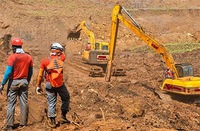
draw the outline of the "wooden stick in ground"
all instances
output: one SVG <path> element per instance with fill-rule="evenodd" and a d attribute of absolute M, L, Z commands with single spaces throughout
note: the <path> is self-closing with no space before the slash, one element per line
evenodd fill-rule
<path fill-rule="evenodd" d="M 102 113 L 102 117 L 104 122 L 105 122 L 105 116 L 103 111 L 101 107 L 100 109 Z"/>

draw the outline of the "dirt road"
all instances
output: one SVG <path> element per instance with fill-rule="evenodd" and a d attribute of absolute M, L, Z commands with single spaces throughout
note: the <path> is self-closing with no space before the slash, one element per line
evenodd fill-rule
<path fill-rule="evenodd" d="M 0 36 L 4 36 L 4 34 L 12 34 L 13 37 L 22 37 L 25 43 L 23 48 L 32 55 L 34 60 L 34 73 L 29 90 L 29 101 L 30 113 L 28 126 L 22 129 L 18 128 L 15 130 L 36 130 L 40 131 L 53 130 L 77 130 L 86 131 L 90 130 L 107 131 L 116 130 L 156 131 L 171 130 L 198 131 L 200 128 L 200 108 L 196 102 L 200 96 L 184 96 L 169 94 L 162 92 L 163 96 L 161 99 L 156 92 L 160 92 L 159 88 L 164 80 L 162 64 L 160 56 L 154 52 L 146 48 L 145 44 L 124 26 L 120 25 L 118 34 L 115 64 L 119 65 L 127 70 L 127 76 L 123 77 L 112 77 L 111 82 L 105 82 L 104 78 L 91 78 L 85 73 L 74 67 L 70 62 L 81 62 L 81 57 L 80 53 L 87 41 L 87 36 L 81 34 L 81 39 L 77 41 L 73 41 L 67 40 L 67 32 L 83 20 L 85 20 L 93 31 L 98 40 L 109 41 L 111 17 L 112 8 L 116 5 L 114 0 L 78 0 L 74 1 L 64 0 L 12 0 L 8 1 L 2 0 L 0 3 Z M 125 2 L 120 0 L 119 3 L 126 7 L 134 17 L 148 33 L 152 34 L 155 39 L 162 43 L 196 43 L 200 42 L 200 25 L 199 21 L 200 17 L 200 3 L 196 0 L 170 0 L 166 1 L 152 0 L 145 0 L 143 3 L 138 0 L 129 0 Z M 40 60 L 44 57 L 49 55 L 49 45 L 54 42 L 59 42 L 66 45 L 66 51 L 67 61 L 65 69 L 65 81 L 71 96 L 70 110 L 68 117 L 73 123 L 69 125 L 58 125 L 57 129 L 52 129 L 47 126 L 45 110 L 47 107 L 46 96 L 37 96 L 34 91 L 35 87 L 35 82 L 39 67 Z M 194 50 L 182 53 L 173 53 L 173 57 L 177 63 L 192 63 L 195 75 L 200 75 L 199 64 L 199 55 L 200 49 Z M 7 105 L 5 91 L 0 96 L 0 127 L 4 128 L 5 124 L 5 118 Z M 4 51 L 4 48 L 0 47 L 1 51 L 0 76 L 2 80 L 4 71 L 6 67 L 6 60 L 8 56 Z M 15 113 L 15 123 L 19 123 L 19 104 L 18 102 Z M 59 123 L 60 115 L 60 98 L 57 105 L 57 120 Z M 136 47 L 141 47 L 140 50 L 135 50 Z"/>

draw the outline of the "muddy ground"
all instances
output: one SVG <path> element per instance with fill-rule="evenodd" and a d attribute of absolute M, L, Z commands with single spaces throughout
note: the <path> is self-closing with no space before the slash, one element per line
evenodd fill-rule
<path fill-rule="evenodd" d="M 163 73 L 163 69 L 160 56 L 151 50 L 135 50 L 136 47 L 147 48 L 145 44 L 125 26 L 120 24 L 117 41 L 115 64 L 120 66 L 127 70 L 127 75 L 123 77 L 112 77 L 110 82 L 105 82 L 104 78 L 95 77 L 95 78 L 88 77 L 88 74 L 79 71 L 70 64 L 70 61 L 81 61 L 80 53 L 88 39 L 86 35 L 81 34 L 81 40 L 73 41 L 67 39 L 68 32 L 84 19 L 98 40 L 109 42 L 111 18 L 111 13 L 116 1 L 114 0 L 78 0 L 74 1 L 66 0 L 0 0 L 0 37 L 10 33 L 13 37 L 21 37 L 24 41 L 24 49 L 32 55 L 34 60 L 34 72 L 29 89 L 29 102 L 30 110 L 28 126 L 22 129 L 18 128 L 14 130 L 36 130 L 40 131 L 53 130 L 78 130 L 89 131 L 87 130 L 114 131 L 128 130 L 145 131 L 169 130 L 198 131 L 200 128 L 200 109 L 197 102 L 200 96 L 188 96 L 172 94 L 161 92 L 165 96 L 161 99 L 155 92 L 160 91 L 160 87 L 164 79 Z M 200 2 L 197 0 L 146 0 L 142 2 L 139 0 L 129 0 L 125 1 L 119 0 L 119 3 L 125 7 L 141 25 L 145 31 L 149 33 L 162 44 L 169 43 L 200 43 Z M 75 124 L 65 125 L 59 125 L 54 129 L 49 128 L 46 123 L 46 115 L 44 111 L 47 106 L 45 95 L 41 96 L 36 95 L 34 89 L 40 61 L 44 57 L 49 55 L 49 45 L 54 42 L 59 42 L 66 45 L 66 52 L 67 60 L 65 70 L 65 82 L 69 91 L 71 96 L 70 111 L 67 116 Z M 176 63 L 191 63 L 194 68 L 194 72 L 196 76 L 200 76 L 199 63 L 199 49 L 182 53 L 172 53 Z M 2 130 L 5 125 L 5 118 L 7 106 L 6 97 L 6 90 L 0 96 L 0 126 Z M 7 47 L 1 46 L 0 78 L 2 79 L 6 66 L 6 60 L 10 51 L 7 55 Z M 19 106 L 18 102 L 15 113 L 15 124 L 19 123 Z M 60 99 L 58 99 L 57 110 L 57 120 L 59 123 L 60 115 Z"/>

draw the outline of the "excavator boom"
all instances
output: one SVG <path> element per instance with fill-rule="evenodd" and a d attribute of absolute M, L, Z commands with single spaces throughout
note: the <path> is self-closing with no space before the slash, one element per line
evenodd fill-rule
<path fill-rule="evenodd" d="M 116 44 L 118 28 L 120 21 L 122 23 L 132 31 L 142 40 L 151 48 L 160 55 L 161 55 L 164 61 L 165 65 L 167 69 L 173 72 L 173 78 L 168 78 L 164 81 L 162 86 L 161 89 L 170 92 L 188 95 L 193 94 L 200 94 L 200 78 L 198 77 L 194 77 L 193 74 L 193 70 L 191 64 L 175 64 L 175 62 L 172 56 L 168 50 L 168 49 L 154 39 L 152 38 L 146 33 L 144 31 L 142 28 L 132 16 L 128 12 L 125 8 L 118 4 L 113 8 L 112 14 L 111 33 L 110 38 L 110 42 L 109 59 L 107 64 L 106 81 L 110 81 L 111 78 L 112 66 L 114 58 Z M 122 13 L 122 9 L 125 13 L 125 15 L 123 14 Z"/>

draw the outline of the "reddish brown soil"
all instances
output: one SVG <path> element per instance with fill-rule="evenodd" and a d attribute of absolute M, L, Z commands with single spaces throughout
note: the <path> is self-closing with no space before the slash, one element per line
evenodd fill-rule
<path fill-rule="evenodd" d="M 127 76 L 123 77 L 112 77 L 110 82 L 105 82 L 104 78 L 92 78 L 83 72 L 81 72 L 68 63 L 71 61 L 80 61 L 81 57 L 79 53 L 88 39 L 86 35 L 81 35 L 82 40 L 74 41 L 67 40 L 68 31 L 73 28 L 83 20 L 85 20 L 90 28 L 95 33 L 96 39 L 104 41 L 109 41 L 112 8 L 116 5 L 114 0 L 78 0 L 74 1 L 66 0 L 9 0 L 11 1 L 2 0 L 0 3 L 0 36 L 4 36 L 4 34 L 12 34 L 13 37 L 21 37 L 24 41 L 24 49 L 32 55 L 34 60 L 34 73 L 29 90 L 29 102 L 30 110 L 28 126 L 22 129 L 18 128 L 15 130 L 36 130 L 40 131 L 53 130 L 57 131 L 64 130 L 90 130 L 113 131 L 120 130 L 153 131 L 174 130 L 197 131 L 200 129 L 200 109 L 195 102 L 199 99 L 199 96 L 182 96 L 174 94 L 167 94 L 163 93 L 165 99 L 161 99 L 154 91 L 160 91 L 159 88 L 164 80 L 161 57 L 153 51 L 149 50 L 143 52 L 139 51 L 134 51 L 132 47 L 145 46 L 143 42 L 127 28 L 124 25 L 120 24 L 117 41 L 115 64 L 121 66 L 127 70 Z M 138 0 L 127 0 L 126 2 L 119 0 L 120 4 L 127 8 L 137 21 L 139 22 L 146 32 L 150 33 L 157 40 L 162 43 L 187 42 L 200 42 L 200 12 L 199 8 L 200 4 L 199 0 L 145 0 L 143 3 Z M 66 53 L 68 61 L 65 70 L 65 82 L 71 96 L 70 111 L 67 117 L 78 124 L 60 125 L 54 129 L 49 128 L 46 123 L 47 122 L 44 110 L 47 106 L 46 97 L 36 95 L 34 89 L 40 62 L 41 59 L 49 54 L 49 45 L 54 42 L 59 42 L 66 45 Z M 193 64 L 195 76 L 200 75 L 199 64 L 199 54 L 200 50 L 195 50 L 191 52 L 173 54 L 174 58 L 177 63 L 184 63 L 188 62 Z M 3 129 L 5 125 L 5 118 L 7 106 L 5 90 L 0 97 L 0 125 Z M 2 79 L 5 70 L 7 57 L 5 49 L 1 46 L 0 78 Z M 19 103 L 17 103 L 15 114 L 15 124 L 19 123 Z M 57 106 L 57 114 L 58 112 L 57 122 L 60 118 L 60 106 L 61 102 L 59 98 Z M 72 118 L 77 115 L 78 116 L 76 120 Z"/>

